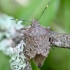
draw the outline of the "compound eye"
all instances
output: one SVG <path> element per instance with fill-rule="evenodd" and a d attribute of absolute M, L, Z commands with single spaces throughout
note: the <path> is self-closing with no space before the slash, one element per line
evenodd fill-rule
<path fill-rule="evenodd" d="M 33 20 L 31 26 L 34 27 L 39 27 L 41 25 L 37 22 L 39 21 Z"/>

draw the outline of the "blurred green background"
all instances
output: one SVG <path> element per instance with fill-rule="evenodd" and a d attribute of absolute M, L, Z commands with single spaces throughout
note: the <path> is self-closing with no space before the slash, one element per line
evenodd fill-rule
<path fill-rule="evenodd" d="M 69 35 L 70 31 L 70 0 L 51 0 L 51 2 L 49 6 L 44 13 L 40 20 L 39 19 L 40 24 L 46 27 L 50 26 L 51 30 L 63 33 L 68 33 Z M 29 20 L 38 19 L 43 11 L 44 9 L 47 5 L 50 0 L 0 0 L 0 12 L 6 13 L 6 14 L 14 17 L 20 19 Z M 43 70 L 70 70 L 70 51 L 69 49 L 57 48 L 54 47 L 54 51 L 51 47 L 51 49 L 47 59 L 46 60 L 42 68 L 40 69 Z M 0 70 L 10 70 L 9 63 L 9 61 L 8 61 L 10 58 L 6 56 L 1 52 L 0 53 Z M 38 70 L 33 64 L 32 62 L 32 66 L 33 70 Z M 28 25 L 32 23 L 24 22 L 23 25 Z M 13 26 L 13 23 L 12 24 Z"/>

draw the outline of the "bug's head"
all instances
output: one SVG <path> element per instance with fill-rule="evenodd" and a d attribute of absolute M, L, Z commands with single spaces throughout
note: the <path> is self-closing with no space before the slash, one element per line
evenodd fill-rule
<path fill-rule="evenodd" d="M 34 27 L 39 27 L 40 25 L 38 21 L 37 20 L 33 20 L 31 26 Z"/>

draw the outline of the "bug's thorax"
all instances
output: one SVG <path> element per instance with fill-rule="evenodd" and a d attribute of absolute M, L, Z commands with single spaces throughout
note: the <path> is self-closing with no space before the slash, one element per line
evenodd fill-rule
<path fill-rule="evenodd" d="M 51 31 L 47 28 L 43 28 L 45 27 L 41 26 L 37 20 L 33 20 L 31 26 L 31 27 L 26 30 L 25 31 L 24 33 L 26 41 L 26 50 L 27 50 L 30 57 L 30 58 L 34 58 L 36 54 L 40 54 L 44 56 L 47 56 L 48 53 L 46 52 L 49 48 L 48 47 L 50 46 L 49 37 L 49 31 Z"/>
<path fill-rule="evenodd" d="M 37 20 L 33 20 L 30 28 L 23 33 L 28 36 L 28 35 L 31 36 L 39 36 L 43 35 L 48 34 L 49 30 L 48 28 L 43 28 L 45 27 L 41 26 Z"/>

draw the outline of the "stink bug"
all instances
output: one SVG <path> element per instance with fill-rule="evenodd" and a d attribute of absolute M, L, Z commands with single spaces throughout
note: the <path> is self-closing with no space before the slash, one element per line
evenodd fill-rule
<path fill-rule="evenodd" d="M 24 51 L 26 56 L 30 58 L 28 59 L 33 59 L 38 67 L 41 67 L 42 66 L 45 59 L 48 55 L 50 48 L 51 45 L 50 40 L 50 34 L 49 36 L 50 31 L 49 28 L 45 28 L 39 24 L 40 23 L 36 20 L 33 20 L 32 23 L 31 27 L 25 30 L 23 34 L 24 34 L 25 44 L 26 44 L 25 49 Z"/>

